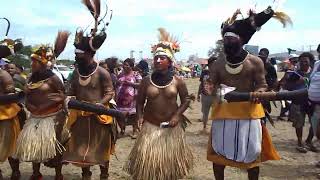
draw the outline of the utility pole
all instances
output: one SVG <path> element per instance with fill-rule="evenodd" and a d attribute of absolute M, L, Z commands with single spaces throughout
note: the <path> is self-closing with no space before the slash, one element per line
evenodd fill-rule
<path fill-rule="evenodd" d="M 143 50 L 139 51 L 140 56 L 140 60 L 144 59 L 143 58 L 143 51 L 141 51 Z"/>
<path fill-rule="evenodd" d="M 130 52 L 130 58 L 133 59 L 134 58 L 133 53 L 136 51 L 132 50 Z"/>
<path fill-rule="evenodd" d="M 310 53 L 312 51 L 312 47 L 317 46 L 318 45 L 307 45 L 309 48 Z"/>

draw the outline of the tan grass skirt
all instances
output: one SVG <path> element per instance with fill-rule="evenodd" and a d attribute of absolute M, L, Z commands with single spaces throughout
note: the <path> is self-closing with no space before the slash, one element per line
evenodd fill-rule
<path fill-rule="evenodd" d="M 135 180 L 173 180 L 180 179 L 187 175 L 193 166 L 193 158 L 192 151 L 186 143 L 184 130 L 182 128 L 180 124 L 173 128 L 161 128 L 152 124 L 145 122 L 141 131 L 129 156 L 128 161 L 124 168 Z"/>
<path fill-rule="evenodd" d="M 14 157 L 26 162 L 46 162 L 51 159 L 55 157 L 57 153 L 61 154 L 65 149 L 59 140 L 61 136 L 61 129 L 59 134 L 55 131 L 62 128 L 57 127 L 62 125 L 56 120 L 58 116 L 60 116 L 62 112 L 58 112 L 56 113 L 45 116 L 35 116 L 31 115 L 27 120 L 18 138 L 17 143 L 17 148 Z"/>

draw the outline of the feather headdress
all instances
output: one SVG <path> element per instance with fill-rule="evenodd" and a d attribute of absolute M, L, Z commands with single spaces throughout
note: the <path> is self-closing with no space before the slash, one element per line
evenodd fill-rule
<path fill-rule="evenodd" d="M 54 54 L 56 58 L 63 52 L 66 46 L 70 32 L 66 31 L 59 31 L 55 41 L 54 50 Z"/>
<path fill-rule="evenodd" d="M 159 42 L 156 44 L 152 46 L 152 50 L 151 52 L 155 55 L 153 56 L 162 55 L 166 55 L 170 60 L 174 62 L 175 61 L 174 54 L 180 51 L 180 44 L 177 37 L 174 36 L 168 32 L 163 28 L 158 28 L 159 33 L 158 40 L 159 38 Z"/>
<path fill-rule="evenodd" d="M 109 23 L 110 22 L 107 22 L 99 33 L 98 32 L 98 27 L 100 23 L 104 21 L 102 20 L 106 17 L 108 10 L 106 10 L 106 14 L 101 18 L 100 19 L 101 9 L 101 1 L 99 0 L 82 0 L 82 2 L 87 8 L 93 17 L 94 19 L 94 26 L 91 30 L 90 35 L 84 35 L 84 31 L 82 30 L 76 32 L 75 41 L 74 40 L 74 45 L 76 48 L 76 53 L 83 53 L 88 52 L 95 53 L 102 45 L 107 37 L 105 30 Z M 110 18 L 111 21 L 112 16 L 112 12 Z"/>
<path fill-rule="evenodd" d="M 274 12 L 273 18 L 274 18 L 281 22 L 282 23 L 284 28 L 287 27 L 288 23 L 290 25 L 294 24 L 293 23 L 291 19 L 286 13 L 282 12 Z"/>
<path fill-rule="evenodd" d="M 259 30 L 266 22 L 272 18 L 276 19 L 282 23 L 285 28 L 288 24 L 292 25 L 292 21 L 291 19 L 286 13 L 282 12 L 274 12 L 270 6 L 268 8 L 263 11 L 259 13 L 256 13 L 252 10 L 249 11 L 249 17 L 240 20 L 236 20 L 237 16 L 242 13 L 238 10 L 234 13 L 232 17 L 227 19 L 226 21 L 222 23 L 221 28 L 222 36 L 229 35 L 234 35 L 238 36 L 242 39 L 243 43 L 243 44 L 247 44 L 255 32 Z"/>
<path fill-rule="evenodd" d="M 50 66 L 55 63 L 55 62 L 58 57 L 63 51 L 65 49 L 70 32 L 66 31 L 59 31 L 56 38 L 55 42 L 54 47 L 52 47 L 48 44 L 44 44 L 37 47 L 33 49 L 33 54 L 32 52 L 31 57 L 33 60 L 37 60 L 43 64 Z"/>

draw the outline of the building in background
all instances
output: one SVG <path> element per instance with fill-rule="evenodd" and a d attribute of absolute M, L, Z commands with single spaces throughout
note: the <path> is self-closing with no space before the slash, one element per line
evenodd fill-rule
<path fill-rule="evenodd" d="M 245 45 L 244 48 L 246 50 L 251 54 L 256 55 L 258 55 L 259 51 L 259 46 L 253 45 Z"/>

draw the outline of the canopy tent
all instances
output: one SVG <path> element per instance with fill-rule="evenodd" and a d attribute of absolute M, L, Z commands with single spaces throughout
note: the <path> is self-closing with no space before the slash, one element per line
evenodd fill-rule
<path fill-rule="evenodd" d="M 182 71 L 190 72 L 192 70 L 190 68 L 183 66 L 181 68 Z"/>

